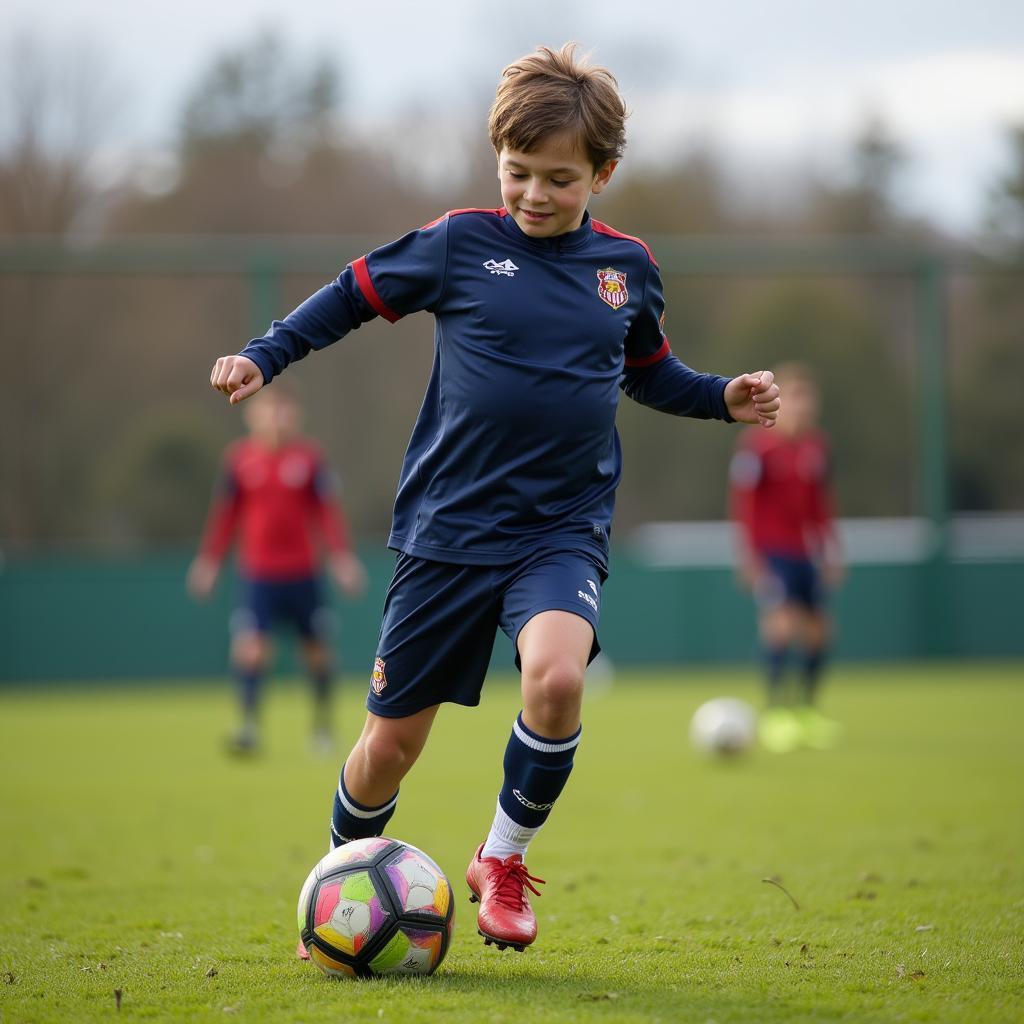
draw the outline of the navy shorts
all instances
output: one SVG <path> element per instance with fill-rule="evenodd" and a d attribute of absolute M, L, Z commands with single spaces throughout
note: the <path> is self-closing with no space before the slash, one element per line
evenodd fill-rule
<path fill-rule="evenodd" d="M 275 625 L 282 624 L 292 627 L 304 639 L 325 639 L 329 636 L 332 611 L 324 602 L 319 579 L 315 576 L 289 581 L 273 581 L 242 579 L 239 604 L 232 616 L 231 625 L 232 632 L 249 632 L 270 633 Z"/>
<path fill-rule="evenodd" d="M 813 612 L 824 605 L 824 592 L 818 567 L 809 559 L 768 553 L 765 557 L 767 576 L 758 588 L 757 599 L 763 607 L 770 608 L 785 604 L 795 604 Z"/>
<path fill-rule="evenodd" d="M 377 716 L 402 718 L 444 701 L 476 707 L 489 665 L 498 627 L 516 644 L 521 628 L 538 613 L 553 610 L 569 611 L 585 618 L 595 630 L 590 660 L 600 652 L 597 636 L 602 584 L 608 574 L 596 560 L 581 552 L 548 551 L 502 566 L 458 565 L 427 560 L 400 553 L 386 598 L 378 649 L 366 707 Z M 520 668 L 517 648 L 515 662 Z"/>

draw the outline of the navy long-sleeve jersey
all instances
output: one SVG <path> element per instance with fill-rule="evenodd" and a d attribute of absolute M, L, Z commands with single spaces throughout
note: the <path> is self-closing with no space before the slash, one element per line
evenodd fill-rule
<path fill-rule="evenodd" d="M 586 216 L 577 230 L 542 240 L 525 235 L 505 209 L 453 211 L 358 260 L 242 352 L 258 365 L 266 382 L 311 350 L 324 348 L 378 315 L 392 322 L 423 309 L 435 316 L 435 354 L 425 397 L 405 456 L 388 546 L 418 557 L 451 563 L 492 565 L 512 562 L 540 545 L 589 552 L 605 566 L 615 492 L 621 473 L 621 452 L 615 422 L 619 390 L 645 405 L 679 416 L 729 419 L 723 396 L 727 378 L 695 372 L 672 355 L 663 330 L 663 288 L 657 264 L 646 245 Z"/>

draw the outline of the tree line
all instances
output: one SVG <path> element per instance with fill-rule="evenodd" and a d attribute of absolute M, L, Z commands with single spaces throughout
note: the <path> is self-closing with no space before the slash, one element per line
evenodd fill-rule
<path fill-rule="evenodd" d="M 466 130 L 418 116 L 383 126 L 378 141 L 347 132 L 342 81 L 332 62 L 305 59 L 265 33 L 212 59 L 182 101 L 173 152 L 106 183 L 95 167 L 110 98 L 100 65 L 56 63 L 24 40 L 5 64 L 9 132 L 0 140 L 0 244 L 14 251 L 40 233 L 79 246 L 83 240 L 315 234 L 339 239 L 336 271 L 362 253 L 342 250 L 345 235 L 386 240 L 453 207 L 497 205 L 500 200 L 482 123 Z M 0 543 L 14 547 L 67 543 L 117 546 L 189 542 L 199 530 L 223 445 L 241 431 L 236 410 L 228 410 L 204 385 L 214 356 L 241 348 L 252 332 L 249 282 L 233 274 L 46 274 L 0 272 L 6 376 L 0 413 Z M 824 420 L 833 437 L 840 506 L 847 515 L 901 515 L 915 512 L 914 311 L 912 284 L 897 274 L 837 277 L 666 275 L 667 329 L 677 355 L 698 368 L 730 373 L 797 358 L 817 368 L 825 397 Z M 697 149 L 665 166 L 624 166 L 615 184 L 591 206 L 595 216 L 639 236 L 861 236 L 949 251 L 966 244 L 901 211 L 896 199 L 906 154 L 887 126 L 875 118 L 850 143 L 842 171 L 830 180 L 809 175 L 786 195 L 740 196 L 713 149 Z M 376 321 L 292 375 L 306 400 L 307 424 L 340 472 L 356 531 L 368 539 L 384 536 L 404 446 L 421 397 L 432 353 L 430 320 L 423 314 L 392 327 Z M 1011 269 L 1001 273 L 955 275 L 947 296 L 950 329 L 949 408 L 954 509 L 992 511 L 1024 508 L 1024 437 L 995 384 L 1024 370 L 1024 275 Z M 627 463 L 615 530 L 653 519 L 716 518 L 724 514 L 726 467 L 735 432 L 698 423 L 678 424 L 624 401 L 619 420 Z M 1008 131 L 1014 159 L 1005 179 L 991 183 L 987 219 L 977 233 L 1009 268 L 1024 256 L 1024 130 L 1023 126 Z M 279 281 L 279 316 L 324 282 L 317 275 L 291 274 Z M 409 156 L 443 134 L 442 173 L 424 173 Z"/>

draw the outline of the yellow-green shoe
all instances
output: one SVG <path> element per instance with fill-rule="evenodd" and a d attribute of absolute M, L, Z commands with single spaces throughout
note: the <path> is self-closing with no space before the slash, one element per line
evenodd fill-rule
<path fill-rule="evenodd" d="M 802 734 L 802 742 L 812 748 L 822 750 L 832 749 L 840 742 L 844 729 L 842 724 L 825 716 L 813 706 L 805 705 L 795 710 L 795 716 Z"/>
<path fill-rule="evenodd" d="M 785 707 L 771 707 L 761 713 L 758 724 L 758 734 L 761 745 L 768 751 L 781 754 L 791 752 L 799 747 L 805 740 L 805 733 L 800 721 L 792 709 Z"/>

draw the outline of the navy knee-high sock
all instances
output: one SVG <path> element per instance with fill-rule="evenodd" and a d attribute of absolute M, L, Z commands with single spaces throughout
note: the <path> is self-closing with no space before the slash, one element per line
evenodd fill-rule
<path fill-rule="evenodd" d="M 263 674 L 261 671 L 240 668 L 235 671 L 238 689 L 238 695 L 244 726 L 255 729 L 258 719 L 258 712 Z"/>
<path fill-rule="evenodd" d="M 581 726 L 569 737 L 557 739 L 543 737 L 526 727 L 520 714 L 514 724 L 504 757 L 504 782 L 498 798 L 495 818 L 483 850 L 483 856 L 494 856 L 504 859 L 516 853 L 522 855 L 549 815 L 554 803 L 562 791 L 571 773 L 574 755 L 581 736 Z"/>
<path fill-rule="evenodd" d="M 783 703 L 783 684 L 789 652 L 788 646 L 780 645 L 774 646 L 766 645 L 762 651 L 767 689 L 767 699 L 770 706 L 778 705 Z"/>
<path fill-rule="evenodd" d="M 803 700 L 808 705 L 813 704 L 816 698 L 822 673 L 827 657 L 827 652 L 823 649 L 805 651 L 803 659 L 801 684 L 802 682 Z"/>
<path fill-rule="evenodd" d="M 326 730 L 330 728 L 330 710 L 332 682 L 331 673 L 327 670 L 319 670 L 310 673 L 314 706 L 313 717 L 315 729 Z"/>
<path fill-rule="evenodd" d="M 395 811 L 399 795 L 397 791 L 391 799 L 376 807 L 367 806 L 353 799 L 345 786 L 343 765 L 334 799 L 331 826 L 331 847 L 335 848 L 349 841 L 381 835 Z"/>

